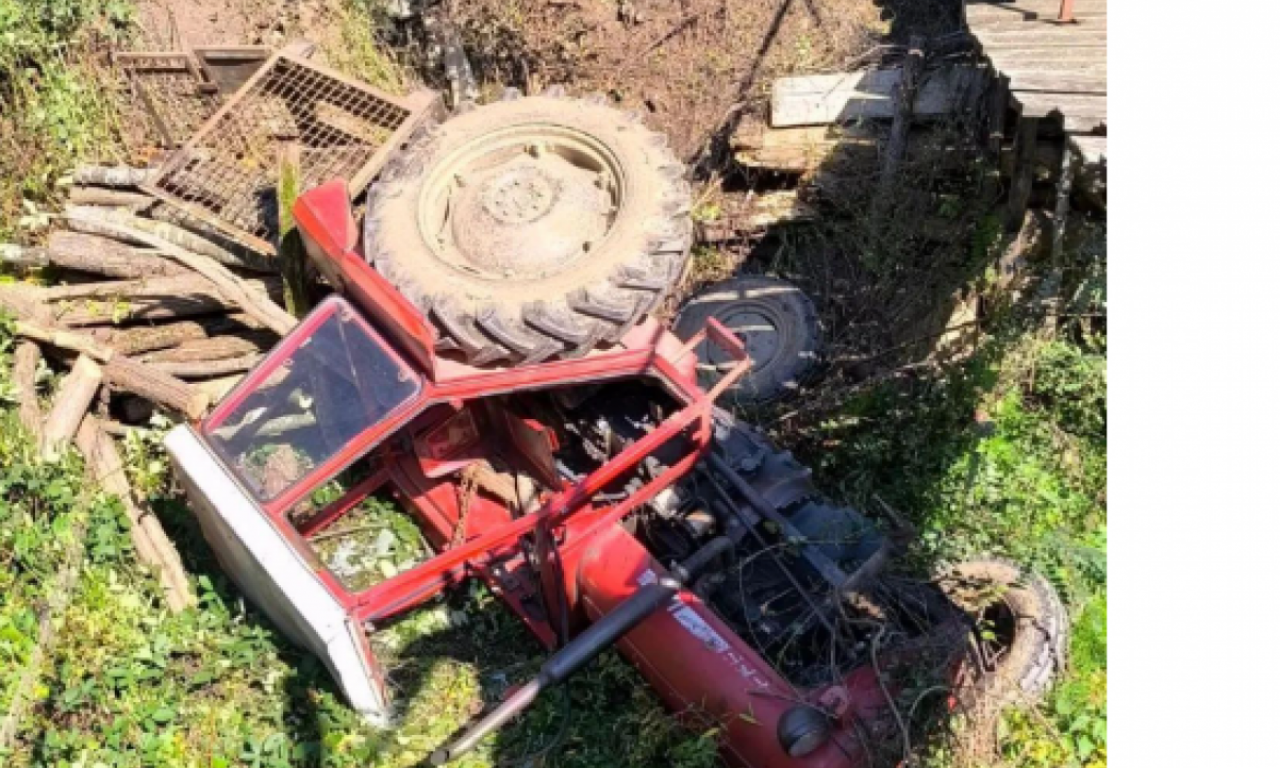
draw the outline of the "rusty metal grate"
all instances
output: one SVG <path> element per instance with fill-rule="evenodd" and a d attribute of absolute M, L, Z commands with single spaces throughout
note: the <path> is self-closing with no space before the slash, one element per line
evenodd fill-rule
<path fill-rule="evenodd" d="M 137 115 L 145 115 L 160 146 L 170 148 L 181 146 L 215 113 L 222 102 L 217 86 L 207 80 L 198 61 L 189 54 L 181 52 L 134 52 L 116 54 L 115 61 L 124 73 L 130 86 L 132 111 Z"/>
<path fill-rule="evenodd" d="M 156 196 L 218 227 L 233 239 L 260 253 L 273 254 L 277 226 L 276 193 L 281 150 L 295 142 L 300 149 L 302 178 L 300 192 L 337 178 L 346 179 L 354 195 L 371 181 L 394 148 L 405 139 L 420 117 L 438 101 L 430 98 L 399 99 L 282 51 L 274 55 L 180 150 L 172 155 L 144 188 Z"/>

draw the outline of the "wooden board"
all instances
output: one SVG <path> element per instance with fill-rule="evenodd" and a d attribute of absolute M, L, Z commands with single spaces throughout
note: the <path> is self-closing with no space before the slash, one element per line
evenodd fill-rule
<path fill-rule="evenodd" d="M 887 69 L 838 74 L 779 78 L 774 83 L 771 100 L 770 123 L 775 128 L 825 124 L 836 122 L 854 122 L 860 119 L 890 119 L 893 115 L 893 91 L 901 77 L 901 69 Z M 987 73 L 978 69 L 955 67 L 926 72 L 914 104 L 914 116 L 926 118 L 950 114 L 965 102 L 966 97 L 977 94 Z"/>
<path fill-rule="evenodd" d="M 971 25 L 977 21 L 1013 19 L 1058 19 L 1061 5 L 1060 0 L 1018 0 L 1014 2 L 989 2 L 985 0 L 971 0 L 965 4 L 965 17 Z M 1100 14 L 1106 15 L 1107 0 L 1074 0 L 1073 9 L 1073 18 L 1086 18 Z"/>
<path fill-rule="evenodd" d="M 1065 115 L 1071 114 L 1101 117 L 1104 123 L 1107 112 L 1107 100 L 1105 95 L 1083 95 L 1060 93 L 1026 92 L 1019 91 L 1015 85 L 1013 95 L 1014 99 L 1022 106 L 1022 115 L 1041 116 L 1057 111 Z"/>
<path fill-rule="evenodd" d="M 1107 31 L 1105 26 L 1076 27 L 1069 25 L 1062 25 L 1030 30 L 1002 31 L 981 30 L 979 38 L 983 50 L 987 52 L 1013 48 L 1055 48 L 1093 46 L 1105 46 L 1107 42 Z"/>

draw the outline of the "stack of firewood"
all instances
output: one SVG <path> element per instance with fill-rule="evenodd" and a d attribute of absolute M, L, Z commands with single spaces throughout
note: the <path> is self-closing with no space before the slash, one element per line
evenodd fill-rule
<path fill-rule="evenodd" d="M 144 513 L 132 497 L 112 435 L 121 435 L 144 424 L 158 410 L 180 419 L 199 419 L 296 321 L 278 304 L 281 281 L 271 260 L 236 250 L 177 223 L 191 224 L 165 205 L 137 189 L 147 171 L 128 168 L 83 167 L 76 172 L 65 215 L 59 216 L 43 247 L 0 244 L 0 260 L 11 274 L 42 270 L 43 280 L 0 284 L 0 307 L 15 319 L 13 331 L 21 339 L 14 353 L 14 383 L 18 390 L 19 414 L 47 458 L 55 458 L 74 442 L 104 489 L 121 496 L 134 523 L 132 535 L 140 558 L 157 567 L 170 604 L 177 610 L 193 603 L 178 557 L 153 516 Z M 52 367 L 67 370 L 45 414 L 36 391 L 37 373 L 42 357 Z"/>

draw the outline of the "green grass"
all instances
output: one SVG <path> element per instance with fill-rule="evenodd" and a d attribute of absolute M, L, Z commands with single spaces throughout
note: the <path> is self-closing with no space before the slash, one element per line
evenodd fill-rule
<path fill-rule="evenodd" d="M 0 241 L 12 240 L 24 218 L 42 213 L 57 196 L 56 181 L 81 159 L 111 151 L 118 119 L 110 77 L 101 62 L 102 45 L 125 34 L 132 19 L 133 5 L 129 0 L 0 0 L 0 169 Z"/>
<path fill-rule="evenodd" d="M 921 534 L 906 565 L 926 570 L 938 564 L 983 555 L 1006 556 L 1035 567 L 1049 578 L 1067 603 L 1073 620 L 1069 669 L 1041 707 L 1007 713 L 998 724 L 999 753 L 978 760 L 1006 766 L 1101 766 L 1106 764 L 1106 338 L 1071 327 L 1047 337 L 1039 331 L 1039 318 L 1009 315 L 986 336 L 972 359 L 929 373 L 892 380 L 855 395 L 814 429 L 794 437 L 801 454 L 810 458 L 824 487 L 870 510 L 878 497 L 906 515 Z M 954 750 L 932 749 L 933 765 L 950 766 L 960 760 Z"/>

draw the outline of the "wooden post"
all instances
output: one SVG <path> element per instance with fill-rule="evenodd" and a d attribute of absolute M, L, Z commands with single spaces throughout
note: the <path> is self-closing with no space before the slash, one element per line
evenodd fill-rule
<path fill-rule="evenodd" d="M 20 421 L 32 436 L 35 445 L 41 445 L 43 441 L 43 418 L 36 389 L 36 375 L 41 357 L 39 346 L 29 340 L 19 343 L 14 354 L 13 382 L 16 389 L 16 398 L 18 402 L 18 412 Z"/>
<path fill-rule="evenodd" d="M 278 255 L 282 275 L 284 279 L 284 297 L 286 309 L 294 318 L 302 319 L 311 309 L 311 290 L 307 276 L 307 257 L 294 221 L 293 207 L 300 193 L 301 175 L 301 148 L 297 142 L 289 142 L 281 149 L 279 178 L 277 189 L 279 232 Z"/>
<path fill-rule="evenodd" d="M 42 454 L 48 460 L 56 460 L 61 454 L 66 445 L 75 435 L 104 378 L 102 370 L 89 356 L 81 354 L 77 359 L 71 371 L 64 379 L 43 428 Z"/>
<path fill-rule="evenodd" d="M 1034 177 L 1036 139 L 1039 122 L 1038 118 L 1020 116 L 1018 124 L 1018 131 L 1015 139 L 1013 172 L 1005 213 L 1005 230 L 1010 233 L 1018 231 L 1021 227 L 1030 196 Z"/>
<path fill-rule="evenodd" d="M 902 76 L 894 92 L 894 115 L 881 173 L 879 194 L 882 199 L 891 190 L 902 162 L 906 157 L 915 99 L 923 69 L 925 56 L 925 37 L 914 34 L 910 39 L 908 55 L 902 69 Z"/>

